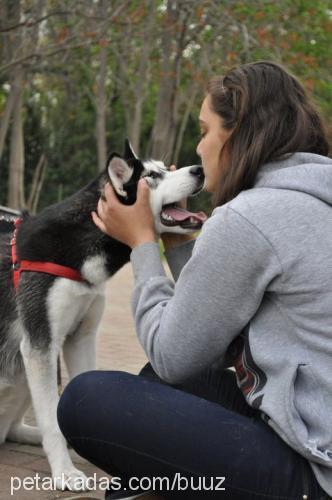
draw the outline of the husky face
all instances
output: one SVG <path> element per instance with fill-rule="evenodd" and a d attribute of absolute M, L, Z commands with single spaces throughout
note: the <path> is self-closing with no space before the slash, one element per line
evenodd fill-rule
<path fill-rule="evenodd" d="M 142 161 L 136 157 L 128 141 L 126 143 L 124 158 L 114 152 L 109 159 L 107 166 L 107 173 L 114 189 L 122 203 L 130 205 L 136 202 L 137 184 L 140 178 L 145 178 L 150 188 L 150 203 L 155 222 L 155 227 L 158 234 L 165 232 L 188 233 L 199 230 L 206 219 L 204 212 L 194 213 L 176 206 L 180 200 L 194 195 L 200 192 L 204 183 L 204 176 L 202 167 L 197 165 L 185 167 L 175 171 L 169 171 L 163 162 L 154 160 Z"/>

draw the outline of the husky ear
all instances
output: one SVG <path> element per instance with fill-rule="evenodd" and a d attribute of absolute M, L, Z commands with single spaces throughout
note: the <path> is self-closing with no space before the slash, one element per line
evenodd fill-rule
<path fill-rule="evenodd" d="M 131 179 L 133 172 L 133 168 L 128 165 L 125 160 L 118 156 L 114 154 L 109 160 L 107 168 L 109 176 L 111 180 L 113 187 L 117 193 L 121 196 L 125 197 L 127 196 L 127 192 L 123 190 L 123 185 Z"/>
<path fill-rule="evenodd" d="M 134 151 L 132 147 L 128 138 L 125 139 L 124 158 L 127 159 L 138 159 L 138 157 Z"/>

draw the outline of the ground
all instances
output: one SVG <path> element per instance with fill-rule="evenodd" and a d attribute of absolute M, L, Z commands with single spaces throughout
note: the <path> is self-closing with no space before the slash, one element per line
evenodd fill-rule
<path fill-rule="evenodd" d="M 136 337 L 130 307 L 130 297 L 133 284 L 131 265 L 127 265 L 107 283 L 107 303 L 102 320 L 99 332 L 97 355 L 97 369 L 122 370 L 137 374 L 146 361 L 146 356 Z M 38 472 L 41 478 L 49 477 L 50 469 L 42 449 L 43 448 L 7 443 L 0 447 L 0 500 L 49 500 L 80 497 L 70 492 L 44 491 L 34 489 L 30 491 L 21 489 L 11 496 L 11 480 L 14 486 L 19 485 L 19 479 L 10 479 L 17 478 L 35 477 Z M 106 477 L 105 473 L 92 466 L 72 452 L 75 464 L 91 478 L 96 471 L 98 477 Z M 87 493 L 84 498 L 94 497 L 103 498 L 102 491 Z M 27 417 L 29 421 L 34 420 L 32 409 Z M 64 384 L 67 378 L 62 363 L 63 377 Z"/>

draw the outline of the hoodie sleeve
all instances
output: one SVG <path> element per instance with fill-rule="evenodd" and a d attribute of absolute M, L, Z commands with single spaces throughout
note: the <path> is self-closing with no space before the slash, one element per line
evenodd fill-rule
<path fill-rule="evenodd" d="M 240 333 L 254 315 L 260 304 L 264 293 L 273 279 L 281 273 L 281 266 L 272 246 L 262 233 L 241 215 L 226 206 L 215 210 L 210 219 L 205 223 L 193 249 L 192 255 L 183 268 L 176 283 L 166 277 L 160 258 L 158 245 L 154 243 L 143 244 L 132 251 L 131 257 L 135 280 L 132 302 L 133 311 L 138 337 L 156 373 L 168 383 L 177 384 L 217 361 L 223 359 L 230 344 Z"/>
<path fill-rule="evenodd" d="M 192 252 L 195 242 L 195 240 L 192 240 L 175 247 L 170 250 L 165 251 L 165 256 L 173 277 L 176 282 L 178 278 L 182 269 L 191 256 Z"/>

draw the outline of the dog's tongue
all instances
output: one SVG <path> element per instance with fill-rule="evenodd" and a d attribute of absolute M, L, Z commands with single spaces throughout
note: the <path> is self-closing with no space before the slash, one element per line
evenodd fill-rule
<path fill-rule="evenodd" d="M 203 212 L 202 211 L 197 213 L 191 212 L 185 209 L 178 207 L 166 207 L 164 208 L 163 209 L 163 213 L 167 214 L 175 220 L 179 222 L 181 222 L 187 219 L 192 218 L 193 218 L 203 223 L 207 219 L 207 215 Z"/>

